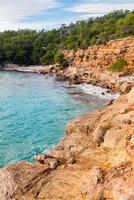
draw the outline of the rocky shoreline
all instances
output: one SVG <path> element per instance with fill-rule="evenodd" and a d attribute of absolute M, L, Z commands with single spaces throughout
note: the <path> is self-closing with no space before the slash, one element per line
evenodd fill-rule
<path fill-rule="evenodd" d="M 58 65 L 42 66 L 31 66 L 29 67 L 13 65 L 8 65 L 3 70 L 10 71 L 16 71 L 20 72 L 46 74 L 53 75 L 59 80 L 68 80 L 70 84 L 76 84 L 85 83 L 94 85 L 99 86 L 105 88 L 109 91 L 114 91 L 118 92 L 125 93 L 129 92 L 134 85 L 134 36 L 125 38 L 114 40 L 105 45 L 100 45 L 87 48 L 89 49 L 83 50 L 79 49 L 75 51 L 74 50 L 68 51 L 63 52 L 65 56 L 69 63 L 69 67 L 62 69 Z M 119 59 L 123 59 L 127 62 L 127 66 L 120 72 L 110 72 L 110 66 Z"/>
<path fill-rule="evenodd" d="M 85 83 L 99 86 L 105 88 L 106 88 L 111 91 L 115 91 L 123 93 L 129 92 L 134 85 L 134 37 L 129 37 L 125 38 L 111 41 L 108 44 L 104 45 L 92 46 L 85 50 L 77 49 L 79 50 L 64 51 L 65 58 L 68 60 L 69 66 L 68 68 L 62 69 L 61 69 L 56 66 L 50 66 L 43 69 L 41 73 L 46 74 L 48 74 L 47 73 L 56 75 L 57 78 L 61 80 L 69 80 L 70 84 L 76 84 Z M 111 65 L 119 59 L 124 59 L 127 63 L 127 65 L 122 71 L 118 72 L 112 72 L 110 69 Z"/>
<path fill-rule="evenodd" d="M 20 69 L 24 72 L 32 72 L 54 75 L 61 80 L 69 80 L 70 84 L 86 83 L 90 83 L 101 86 L 110 90 L 119 91 L 124 94 L 117 99 L 110 103 L 107 107 L 73 120 L 67 125 L 66 134 L 60 144 L 48 154 L 34 156 L 38 163 L 32 164 L 33 163 L 22 162 L 10 165 L 0 170 L 0 200 L 57 200 L 100 200 L 104 199 L 119 200 L 130 200 L 134 199 L 134 126 L 134 81 L 133 77 L 134 63 L 133 57 L 134 49 L 134 38 L 130 37 L 120 40 L 116 40 L 111 42 L 107 45 L 99 47 L 91 47 L 88 51 L 88 56 L 86 51 L 77 50 L 77 52 L 65 52 L 66 57 L 70 62 L 70 66 L 65 69 L 61 69 L 56 65 L 33 69 L 33 67 L 29 68 L 25 71 L 25 68 Z M 121 73 L 110 74 L 109 69 L 109 65 L 119 57 L 127 59 L 128 65 L 126 70 Z M 98 65 L 98 63 L 103 63 L 103 69 Z M 89 62 L 89 54 L 93 58 Z M 10 69 L 13 71 L 18 69 L 18 67 Z M 87 57 L 85 62 L 85 53 Z M 102 56 L 100 59 L 100 51 Z M 103 54 L 100 48 L 103 49 Z"/>
<path fill-rule="evenodd" d="M 119 92 L 123 94 L 126 93 L 128 93 L 134 85 L 134 74 L 119 74 L 117 73 L 111 76 L 111 78 L 109 78 L 109 82 L 107 78 L 107 80 L 96 80 L 96 78 L 94 78 L 90 79 L 90 81 L 86 79 L 83 80 L 82 75 L 83 77 L 83 73 L 81 74 L 77 71 L 75 67 L 71 66 L 67 68 L 69 69 L 61 70 L 57 65 L 43 66 L 36 66 L 24 67 L 26 66 L 21 67 L 17 65 L 8 64 L 2 71 L 16 72 L 27 73 L 35 73 L 39 74 L 46 75 L 54 76 L 57 80 L 62 81 L 68 81 L 70 85 L 74 85 L 84 83 L 95 86 L 103 87 L 101 88 L 107 89 L 107 92 Z M 108 73 L 109 75 L 109 71 L 104 73 Z M 75 70 L 75 75 L 74 73 Z"/>
<path fill-rule="evenodd" d="M 67 127 L 65 138 L 60 143 L 53 151 L 46 155 L 37 155 L 36 157 L 37 163 L 33 164 L 25 162 L 22 162 L 10 165 L 0 170 L 0 199 L 5 200 L 24 200 L 22 199 L 31 200 L 60 200 L 58 199 L 71 200 L 77 199 L 84 200 L 88 200 L 92 199 L 97 200 L 105 199 L 118 200 L 122 199 L 126 200 L 134 198 L 134 189 L 133 166 L 134 154 L 133 150 L 134 144 L 134 88 L 128 93 L 130 94 L 123 95 L 116 100 L 107 107 L 83 116 L 71 121 Z"/>

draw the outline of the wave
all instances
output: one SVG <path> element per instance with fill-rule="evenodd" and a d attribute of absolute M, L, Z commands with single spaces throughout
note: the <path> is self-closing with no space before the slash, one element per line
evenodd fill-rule
<path fill-rule="evenodd" d="M 94 86 L 89 84 L 83 83 L 85 84 L 81 84 L 76 87 L 78 87 L 86 93 L 91 95 L 96 96 L 102 99 L 108 99 L 110 100 L 118 98 L 120 95 L 120 93 L 113 93 L 113 94 L 108 92 L 108 90 L 98 86 Z"/>

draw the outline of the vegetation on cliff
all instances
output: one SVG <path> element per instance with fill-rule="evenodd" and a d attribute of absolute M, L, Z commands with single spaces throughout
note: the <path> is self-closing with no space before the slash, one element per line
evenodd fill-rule
<path fill-rule="evenodd" d="M 124 67 L 128 65 L 127 61 L 126 61 L 123 59 L 118 59 L 117 61 L 113 63 L 110 67 L 110 70 L 113 72 L 119 72 L 123 71 Z"/>
<path fill-rule="evenodd" d="M 80 48 L 84 49 L 91 45 L 96 44 L 106 44 L 109 40 L 124 37 L 131 35 L 134 35 L 134 11 L 130 12 L 131 11 L 125 11 L 119 10 L 121 11 L 115 11 L 108 14 L 102 17 L 98 17 L 94 19 L 90 18 L 87 20 L 79 21 L 74 24 L 72 22 L 69 26 L 63 25 L 59 29 L 55 29 L 48 31 L 43 30 L 39 32 L 31 30 L 6 31 L 0 34 L 0 63 L 3 67 L 3 62 L 13 63 L 21 65 L 30 65 L 47 64 L 51 64 L 55 62 L 59 56 L 62 62 L 65 59 L 60 57 L 63 57 L 58 55 L 59 50 L 68 49 L 75 49 Z M 68 64 L 66 62 L 65 66 Z"/>

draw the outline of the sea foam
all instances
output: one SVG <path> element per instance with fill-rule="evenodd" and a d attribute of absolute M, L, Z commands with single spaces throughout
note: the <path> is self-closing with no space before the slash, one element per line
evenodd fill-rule
<path fill-rule="evenodd" d="M 81 84 L 76 87 L 78 87 L 86 93 L 91 95 L 96 96 L 103 99 L 108 99 L 110 100 L 118 98 L 120 95 L 120 93 L 113 93 L 113 94 L 108 92 L 108 90 L 98 86 L 94 86 L 90 84 Z"/>

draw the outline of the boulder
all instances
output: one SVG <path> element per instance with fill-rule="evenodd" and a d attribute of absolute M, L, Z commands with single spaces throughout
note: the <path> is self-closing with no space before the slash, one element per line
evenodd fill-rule
<path fill-rule="evenodd" d="M 116 148 L 116 147 L 119 142 L 125 135 L 124 131 L 119 129 L 118 130 L 114 128 L 113 128 L 109 130 L 108 130 L 106 134 L 105 134 L 103 146 L 105 148 L 113 149 Z"/>
<path fill-rule="evenodd" d="M 54 168 L 58 167 L 59 163 L 60 164 L 59 160 L 55 157 L 45 154 L 37 154 L 39 155 L 35 155 L 35 157 L 36 161 L 40 163 L 41 164 L 45 164 L 49 166 L 51 170 L 52 169 L 56 169 Z"/>

